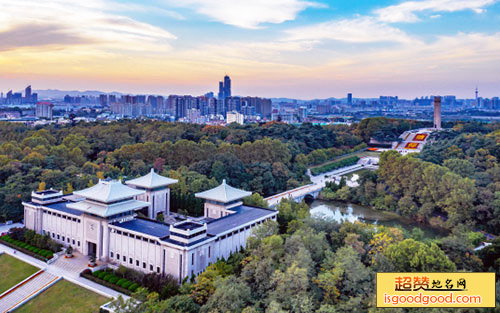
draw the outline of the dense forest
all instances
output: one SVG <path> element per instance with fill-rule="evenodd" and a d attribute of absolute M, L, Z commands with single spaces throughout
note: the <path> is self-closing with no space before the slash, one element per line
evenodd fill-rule
<path fill-rule="evenodd" d="M 47 188 L 63 189 L 67 193 L 95 184 L 99 178 L 131 178 L 146 174 L 152 167 L 164 175 L 179 179 L 179 183 L 172 186 L 172 201 L 173 209 L 196 215 L 201 213 L 201 203 L 192 194 L 215 186 L 225 178 L 233 186 L 268 196 L 307 183 L 309 179 L 305 174 L 308 165 L 321 163 L 341 154 L 347 150 L 363 147 L 363 142 L 353 131 L 354 127 L 340 126 L 325 127 L 308 124 L 297 126 L 278 123 L 272 123 L 241 126 L 234 124 L 227 127 L 147 121 L 123 121 L 110 123 L 80 123 L 75 125 L 34 128 L 12 123 L 0 123 L 0 220 L 22 219 L 21 201 L 30 199 L 31 190 L 36 190 L 42 181 Z"/>
<path fill-rule="evenodd" d="M 165 292 L 171 296 L 162 301 L 158 294 L 140 290 L 134 295 L 141 303 L 133 299 L 126 301 L 120 300 L 115 303 L 117 313 L 243 312 L 248 313 L 316 312 L 322 313 L 367 312 L 423 312 L 439 313 L 444 312 L 499 312 L 491 309 L 377 309 L 375 295 L 375 272 L 411 272 L 500 271 L 500 239 L 496 239 L 488 250 L 475 254 L 473 248 L 482 239 L 464 226 L 455 227 L 449 235 L 440 239 L 429 239 L 417 228 L 410 232 L 405 232 L 400 229 L 369 224 L 345 222 L 341 224 L 329 219 L 310 217 L 308 205 L 283 200 L 278 206 L 278 222 L 271 221 L 266 223 L 249 238 L 246 249 L 210 266 L 196 278 L 186 279 L 183 284 L 175 288 L 168 286 Z M 500 283 L 496 282 L 497 299 L 500 299 Z"/>
<path fill-rule="evenodd" d="M 381 155 L 378 171 L 361 173 L 360 186 L 356 188 L 333 185 L 323 191 L 322 198 L 340 200 L 368 205 L 380 210 L 392 211 L 418 221 L 450 229 L 461 223 L 473 229 L 485 231 L 496 235 L 500 235 L 500 166 L 498 161 L 500 157 L 500 124 L 483 125 L 472 123 L 470 124 L 458 124 L 452 129 L 431 135 L 430 141 L 420 154 L 411 154 L 403 156 L 392 150 Z"/>
<path fill-rule="evenodd" d="M 308 204 L 284 201 L 277 206 L 279 213 L 277 222 L 268 222 L 251 236 L 245 249 L 211 265 L 197 277 L 189 277 L 179 286 L 166 285 L 159 294 L 140 289 L 132 300 L 116 302 L 117 313 L 238 312 L 319 312 L 323 313 L 340 312 L 498 312 L 498 309 L 377 309 L 375 299 L 375 273 L 385 271 L 419 272 L 432 271 L 500 271 L 500 236 L 491 241 L 491 245 L 479 251 L 472 250 L 485 238 L 479 229 L 498 236 L 500 228 L 500 124 L 454 123 L 453 128 L 433 135 L 421 154 L 401 156 L 393 151 L 382 153 L 378 171 L 364 171 L 360 176 L 359 187 L 331 184 L 320 193 L 323 198 L 363 204 L 378 210 L 389 211 L 448 230 L 445 237 L 429 238 L 418 228 L 408 231 L 397 228 L 361 223 L 338 222 L 324 218 L 310 217 Z M 388 138 L 409 129 L 427 125 L 421 122 L 375 118 L 350 126 L 319 126 L 304 124 L 298 126 L 274 123 L 222 127 L 148 121 L 128 121 L 35 128 L 0 122 L 0 219 L 22 219 L 21 201 L 29 199 L 31 191 L 42 185 L 63 189 L 67 193 L 96 183 L 99 178 L 130 178 L 147 173 L 152 166 L 164 175 L 179 179 L 179 183 L 172 186 L 172 204 L 176 210 L 198 215 L 200 203 L 193 197 L 193 193 L 215 186 L 225 177 L 231 185 L 253 191 L 254 195 L 244 200 L 249 204 L 265 206 L 262 197 L 310 182 L 306 172 L 308 166 L 322 164 L 342 154 L 363 148 L 373 136 Z M 500 284 L 497 279 L 497 299 L 500 299 Z"/>

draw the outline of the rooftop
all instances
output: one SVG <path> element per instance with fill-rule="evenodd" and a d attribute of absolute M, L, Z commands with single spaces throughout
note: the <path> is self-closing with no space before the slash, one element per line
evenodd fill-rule
<path fill-rule="evenodd" d="M 140 187 L 148 189 L 153 189 L 170 185 L 178 182 L 178 180 L 162 176 L 156 173 L 153 168 L 152 168 L 150 173 L 141 177 L 134 179 L 125 181 L 126 184 Z"/>
<path fill-rule="evenodd" d="M 104 203 L 108 203 L 126 199 L 145 193 L 144 192 L 124 185 L 118 180 L 99 180 L 98 184 L 95 185 L 89 188 L 74 192 L 74 195 L 80 196 L 89 199 Z"/>
<path fill-rule="evenodd" d="M 238 228 L 240 226 L 277 213 L 278 212 L 274 210 L 250 206 L 242 205 L 238 207 L 231 210 L 237 211 L 222 218 L 207 221 L 207 233 L 213 235 L 221 234 L 234 228 Z"/>
<path fill-rule="evenodd" d="M 203 224 L 191 221 L 183 221 L 173 225 L 174 228 L 183 230 L 188 231 L 198 228 L 203 227 Z"/>
<path fill-rule="evenodd" d="M 72 202 L 66 201 L 62 202 L 59 202 L 46 205 L 43 206 L 54 210 L 60 211 L 60 212 L 69 214 L 79 216 L 83 214 L 83 212 L 79 210 L 72 209 L 67 207 L 67 204 L 69 204 Z"/>
<path fill-rule="evenodd" d="M 137 232 L 142 233 L 156 237 L 161 238 L 165 237 L 169 235 L 169 225 L 164 224 L 157 222 L 143 219 L 139 218 L 134 219 L 126 222 L 118 223 L 113 223 L 113 225 L 128 230 Z"/>
<path fill-rule="evenodd" d="M 52 189 L 48 189 L 50 190 L 34 191 L 34 193 L 40 195 L 44 195 L 59 194 L 60 192 L 61 191 L 54 190 Z"/>
<path fill-rule="evenodd" d="M 251 195 L 251 192 L 249 192 L 229 186 L 224 179 L 221 185 L 209 190 L 202 192 L 196 193 L 195 196 L 203 199 L 215 201 L 223 203 L 226 203 L 244 198 Z"/>

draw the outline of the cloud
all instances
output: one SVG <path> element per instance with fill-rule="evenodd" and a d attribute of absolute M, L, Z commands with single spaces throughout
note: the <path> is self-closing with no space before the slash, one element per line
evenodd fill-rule
<path fill-rule="evenodd" d="M 172 18 L 178 20 L 185 20 L 186 18 L 181 14 L 175 11 L 169 10 L 155 6 L 145 5 L 146 4 L 123 3 L 115 2 L 111 2 L 106 6 L 110 9 L 117 11 L 125 11 L 138 12 L 142 12 L 150 14 L 157 14 Z"/>
<path fill-rule="evenodd" d="M 89 43 L 92 41 L 87 38 L 84 38 L 76 34 L 67 33 L 65 28 L 58 25 L 43 24 L 39 25 L 35 24 L 25 24 L 21 25 L 17 25 L 7 30 L 0 33 L 0 51 L 9 50 L 21 47 L 25 47 L 44 46 L 56 44 L 72 45 Z"/>
<path fill-rule="evenodd" d="M 60 0 L 42 1 L 28 0 L 18 1 L 0 0 L 0 36 L 3 49 L 13 49 L 23 47 L 36 47 L 48 45 L 67 49 L 74 45 L 85 43 L 94 48 L 108 49 L 127 51 L 150 50 L 165 51 L 170 49 L 169 41 L 177 38 L 173 34 L 161 28 L 118 14 L 114 10 L 123 10 L 124 6 L 115 6 L 102 0 L 89 0 L 76 2 L 69 0 Z"/>
<path fill-rule="evenodd" d="M 415 22 L 420 20 L 416 13 L 425 11 L 436 12 L 453 12 L 467 10 L 471 10 L 477 13 L 481 13 L 484 12 L 484 7 L 494 3 L 498 0 L 425 0 L 423 1 L 409 1 L 379 9 L 374 12 L 380 21 L 391 23 L 402 22 Z"/>
<path fill-rule="evenodd" d="M 278 24 L 290 20 L 294 20 L 299 13 L 309 7 L 325 7 L 321 3 L 299 0 L 193 0 L 171 1 L 166 0 L 173 5 L 191 8 L 195 10 L 196 12 L 210 17 L 214 20 L 227 24 L 243 28 L 254 29 L 259 28 L 262 23 L 271 23 Z"/>
<path fill-rule="evenodd" d="M 380 22 L 371 17 L 359 17 L 352 19 L 345 19 L 332 21 L 288 30 L 286 32 L 288 35 L 287 40 L 321 40 L 326 39 L 355 43 L 397 42 L 404 43 L 415 41 L 411 37 L 401 30 Z"/>

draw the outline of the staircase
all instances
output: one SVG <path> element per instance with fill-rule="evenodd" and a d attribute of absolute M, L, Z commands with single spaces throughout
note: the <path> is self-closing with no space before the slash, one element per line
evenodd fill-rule
<path fill-rule="evenodd" d="M 24 281 L 20 283 L 0 296 L 0 313 L 11 312 L 26 301 L 37 295 L 39 293 L 56 282 L 60 278 L 43 270 L 41 270 Z"/>

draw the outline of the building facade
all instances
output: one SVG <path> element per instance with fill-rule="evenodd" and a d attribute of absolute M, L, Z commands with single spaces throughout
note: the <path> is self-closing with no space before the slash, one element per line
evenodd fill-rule
<path fill-rule="evenodd" d="M 26 227 L 49 237 L 86 255 L 94 254 L 101 261 L 128 267 L 148 273 L 170 274 L 181 280 L 187 276 L 200 274 L 209 264 L 226 257 L 246 246 L 246 241 L 254 229 L 268 220 L 276 220 L 278 211 L 245 205 L 240 200 L 251 193 L 228 186 L 224 180 L 220 186 L 195 195 L 205 201 L 205 215 L 197 218 L 181 218 L 170 215 L 169 202 L 170 192 L 168 186 L 178 181 L 157 174 L 152 171 L 148 175 L 128 181 L 124 185 L 120 181 L 102 180 L 94 186 L 65 196 L 61 191 L 51 190 L 33 192 L 31 202 L 23 202 Z M 171 223 L 163 223 L 150 219 L 160 213 L 169 215 Z M 138 217 L 142 214 L 149 218 Z"/>
<path fill-rule="evenodd" d="M 36 117 L 41 118 L 52 119 L 53 115 L 53 104 L 49 102 L 38 102 L 36 105 Z"/>

